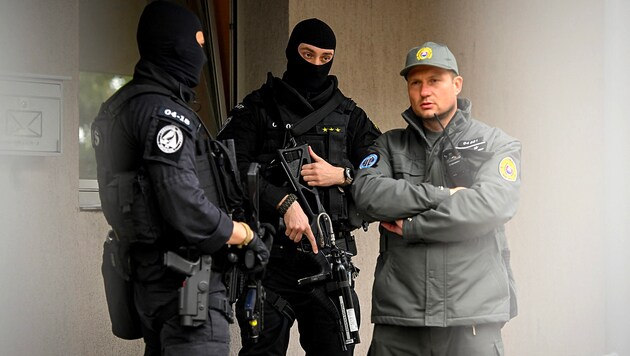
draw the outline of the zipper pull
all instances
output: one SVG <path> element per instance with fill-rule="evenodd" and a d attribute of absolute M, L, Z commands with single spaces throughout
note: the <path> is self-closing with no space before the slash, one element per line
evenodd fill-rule
<path fill-rule="evenodd" d="M 474 323 L 472 326 L 472 332 L 473 336 L 476 336 L 476 328 Z"/>

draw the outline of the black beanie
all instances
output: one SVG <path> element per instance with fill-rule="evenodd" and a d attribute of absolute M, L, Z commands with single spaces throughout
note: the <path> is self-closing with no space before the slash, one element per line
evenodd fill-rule
<path fill-rule="evenodd" d="M 298 52 L 298 47 L 300 43 L 305 43 L 319 48 L 336 50 L 336 40 L 334 32 L 327 24 L 320 20 L 315 18 L 311 18 L 300 22 L 295 26 L 290 36 L 285 52 L 287 59 L 287 70 L 284 75 L 283 79 L 301 92 L 317 92 L 323 89 L 329 72 L 332 66 L 332 60 L 325 64 L 321 65 L 315 65 L 305 60 Z"/>
<path fill-rule="evenodd" d="M 201 24 L 197 16 L 191 11 L 177 4 L 167 1 L 154 1 L 147 5 L 141 15 L 138 26 L 137 35 L 137 40 L 140 57 L 162 68 L 179 82 L 192 88 L 198 85 L 202 69 L 206 59 L 203 49 L 196 40 L 196 33 L 203 30 Z"/>

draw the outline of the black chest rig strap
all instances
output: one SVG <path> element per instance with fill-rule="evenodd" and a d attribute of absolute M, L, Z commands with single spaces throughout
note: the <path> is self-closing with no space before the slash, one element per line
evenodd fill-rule
<path fill-rule="evenodd" d="M 302 135 L 307 132 L 321 121 L 341 104 L 346 100 L 339 90 L 335 90 L 330 100 L 317 110 L 308 115 L 301 120 L 290 128 L 290 132 L 293 137 L 298 137 Z"/>

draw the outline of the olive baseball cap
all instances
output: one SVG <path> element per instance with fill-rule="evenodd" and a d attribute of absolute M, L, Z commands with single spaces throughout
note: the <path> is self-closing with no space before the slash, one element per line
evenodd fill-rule
<path fill-rule="evenodd" d="M 458 75 L 459 75 L 457 63 L 454 56 L 447 46 L 432 42 L 426 42 L 420 46 L 410 49 L 406 57 L 405 67 L 401 70 L 400 75 L 406 77 L 408 72 L 414 67 L 421 65 L 433 66 L 453 71 Z"/>

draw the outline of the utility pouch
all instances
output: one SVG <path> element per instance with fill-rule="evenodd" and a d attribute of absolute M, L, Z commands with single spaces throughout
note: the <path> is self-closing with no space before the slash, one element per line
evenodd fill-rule
<path fill-rule="evenodd" d="M 133 295 L 133 283 L 130 278 L 129 271 L 128 245 L 121 243 L 116 237 L 114 231 L 110 231 L 103 246 L 103 253 L 102 272 L 105 290 L 105 294 L 113 333 L 117 337 L 128 340 L 138 339 L 142 337 L 140 318 L 135 307 Z"/>
<path fill-rule="evenodd" d="M 108 222 L 116 231 L 119 236 L 128 243 L 140 242 L 145 243 L 152 243 L 161 235 L 161 225 L 157 218 L 158 214 L 156 210 L 157 202 L 150 184 L 146 177 L 141 173 L 130 171 L 115 174 L 101 194 L 102 209 Z"/>

